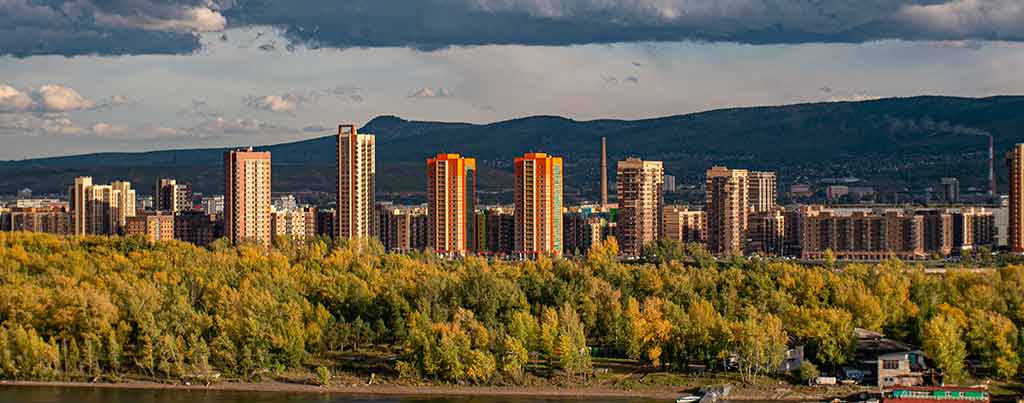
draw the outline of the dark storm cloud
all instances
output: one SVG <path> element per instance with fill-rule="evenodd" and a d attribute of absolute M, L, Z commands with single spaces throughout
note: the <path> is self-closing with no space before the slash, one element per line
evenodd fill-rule
<path fill-rule="evenodd" d="M 855 43 L 881 39 L 927 40 L 993 40 L 1024 41 L 1024 7 L 1016 0 L 633 0 L 119 0 L 0 0 L 0 54 L 28 55 L 39 54 L 77 54 L 188 53 L 200 48 L 197 32 L 218 31 L 225 27 L 270 26 L 280 29 L 292 43 L 314 47 L 409 47 L 426 50 L 448 47 L 498 44 L 553 45 L 685 40 L 758 44 L 825 42 Z"/>
<path fill-rule="evenodd" d="M 314 47 L 356 47 L 407 46 L 422 49 L 433 49 L 456 45 L 516 44 L 533 45 L 560 45 L 622 42 L 687 40 L 757 44 L 823 42 L 854 43 L 882 39 L 930 40 L 1024 40 L 1024 9 L 1018 0 L 828 0 L 803 1 L 783 0 L 422 0 L 413 2 L 401 0 L 308 0 L 299 8 L 292 0 L 237 0 L 224 9 L 232 24 L 262 24 L 280 26 L 291 40 Z"/>
<path fill-rule="evenodd" d="M 189 53 L 201 48 L 198 32 L 222 30 L 227 22 L 213 3 L 203 0 L 0 0 L 0 54 L 21 57 L 52 54 L 70 56 L 88 54 L 110 55 L 133 54 L 174 54 Z"/>

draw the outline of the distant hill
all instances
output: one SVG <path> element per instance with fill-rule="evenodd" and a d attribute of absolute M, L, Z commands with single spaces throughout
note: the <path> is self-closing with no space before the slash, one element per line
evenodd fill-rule
<path fill-rule="evenodd" d="M 488 124 L 407 121 L 393 116 L 377 117 L 360 130 L 377 135 L 378 189 L 381 193 L 422 192 L 425 185 L 423 161 L 436 152 L 457 152 L 480 159 L 479 183 L 481 191 L 494 192 L 511 187 L 511 160 L 529 150 L 565 156 L 568 194 L 596 198 L 600 136 L 608 136 L 610 171 L 614 169 L 614 160 L 630 155 L 665 161 L 666 169 L 683 183 L 694 184 L 712 164 L 778 170 L 783 182 L 812 178 L 853 175 L 870 180 L 880 188 L 929 187 L 940 176 L 957 176 L 965 186 L 984 186 L 986 141 L 981 132 L 995 134 L 999 172 L 1003 175 L 1001 156 L 1013 143 L 1024 142 L 1024 97 L 957 98 L 933 96 L 853 102 L 839 102 L 728 109 L 650 119 L 578 121 L 556 116 L 535 116 Z M 132 180 L 146 194 L 158 176 L 172 176 L 195 185 L 198 191 L 220 193 L 222 148 L 134 153 L 106 153 L 0 162 L 0 193 L 11 193 L 26 186 L 41 192 L 58 192 L 77 175 L 93 175 L 99 182 L 120 178 Z M 329 136 L 297 142 L 259 147 L 274 153 L 274 191 L 330 191 L 334 183 L 334 138 Z"/>

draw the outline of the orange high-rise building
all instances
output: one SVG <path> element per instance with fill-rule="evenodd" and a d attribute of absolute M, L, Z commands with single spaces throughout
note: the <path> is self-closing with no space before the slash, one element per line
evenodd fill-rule
<path fill-rule="evenodd" d="M 514 242 L 515 252 L 527 256 L 546 255 L 561 255 L 563 247 L 563 158 L 550 156 L 543 153 L 528 153 L 514 160 L 515 187 L 514 212 Z"/>
<path fill-rule="evenodd" d="M 249 148 L 245 150 L 226 151 L 224 155 L 224 223 L 225 235 L 235 244 L 248 240 L 253 240 L 269 246 L 271 239 L 271 152 L 255 152 Z"/>
<path fill-rule="evenodd" d="M 1008 171 L 1009 189 L 1009 208 L 1008 245 L 1013 253 L 1024 253 L 1024 144 L 1017 144 L 1007 153 L 1006 162 Z"/>
<path fill-rule="evenodd" d="M 359 134 L 354 125 L 340 125 L 337 137 L 337 165 L 338 169 L 337 186 L 337 223 L 335 227 L 335 235 L 339 238 L 367 238 L 380 235 L 375 233 L 373 222 L 375 183 L 375 136 L 371 134 Z"/>
<path fill-rule="evenodd" d="M 476 199 L 476 161 L 472 158 L 465 158 L 457 154 L 439 154 L 434 158 L 427 159 L 428 245 L 438 254 L 453 256 L 463 256 L 476 249 L 475 213 Z"/>

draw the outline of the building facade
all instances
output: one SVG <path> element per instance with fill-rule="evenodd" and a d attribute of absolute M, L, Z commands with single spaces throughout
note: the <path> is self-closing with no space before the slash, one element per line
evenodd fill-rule
<path fill-rule="evenodd" d="M 15 207 L 8 209 L 0 208 L 0 231 L 38 232 L 65 235 L 73 233 L 71 225 L 71 217 L 66 207 L 60 206 L 52 206 L 50 207 Z"/>
<path fill-rule="evenodd" d="M 487 252 L 498 255 L 507 255 L 512 254 L 515 249 L 515 224 L 514 207 L 492 207 L 484 210 L 484 214 L 486 225 L 486 248 Z"/>
<path fill-rule="evenodd" d="M 73 234 L 78 235 L 117 235 L 123 233 L 127 218 L 135 215 L 136 211 L 135 205 L 136 195 L 129 182 L 123 181 L 116 181 L 108 185 L 94 185 L 91 177 L 76 177 L 69 196 L 73 228 Z"/>
<path fill-rule="evenodd" d="M 177 213 L 174 217 L 174 238 L 179 240 L 201 246 L 209 245 L 210 243 L 224 235 L 223 214 L 211 214 L 200 211 L 185 211 Z"/>
<path fill-rule="evenodd" d="M 420 206 L 396 206 L 389 203 L 378 203 L 375 207 L 380 240 L 386 251 L 402 253 L 418 250 L 424 250 L 428 244 L 428 212 L 426 207 Z"/>
<path fill-rule="evenodd" d="M 1016 144 L 1007 154 L 1006 160 L 1009 184 L 1009 192 L 1008 245 L 1012 253 L 1024 253 L 1024 144 Z"/>
<path fill-rule="evenodd" d="M 562 158 L 540 153 L 528 153 L 514 160 L 515 187 L 514 192 L 515 252 L 523 256 L 552 255 L 561 255 L 563 247 L 562 212 L 563 208 L 563 163 Z"/>
<path fill-rule="evenodd" d="M 337 211 L 336 238 L 366 238 L 374 236 L 373 216 L 375 185 L 375 136 L 371 134 L 359 134 L 354 125 L 340 125 L 337 137 L 337 163 L 338 169 L 337 196 Z"/>
<path fill-rule="evenodd" d="M 775 172 L 759 171 L 751 171 L 748 176 L 749 188 L 749 192 L 750 213 L 763 213 L 775 211 L 777 200 L 777 181 Z"/>
<path fill-rule="evenodd" d="M 748 171 L 723 167 L 713 167 L 706 172 L 706 199 L 707 239 L 708 249 L 711 253 L 721 255 L 737 255 L 743 252 L 748 229 L 749 191 Z"/>
<path fill-rule="evenodd" d="M 193 191 L 191 185 L 185 184 L 178 184 L 175 179 L 163 178 L 158 181 L 154 190 L 153 206 L 156 211 L 168 211 L 174 213 L 181 211 L 192 210 Z"/>
<path fill-rule="evenodd" d="M 661 227 L 661 211 L 664 204 L 662 189 L 664 178 L 663 164 L 659 161 L 645 161 L 635 158 L 630 158 L 618 162 L 616 176 L 618 203 L 617 236 L 621 255 L 629 257 L 640 257 L 644 246 L 657 240 Z"/>
<path fill-rule="evenodd" d="M 746 246 L 746 253 L 751 254 L 756 254 L 764 256 L 780 256 L 785 253 L 786 227 L 784 210 L 778 208 L 769 211 L 759 212 L 750 214 L 748 221 L 749 221 L 748 239 Z"/>
<path fill-rule="evenodd" d="M 564 253 L 567 255 L 586 255 L 593 246 L 599 243 L 605 238 L 607 229 L 607 222 L 603 214 L 585 209 L 579 208 L 569 208 L 564 214 L 563 221 L 564 233 L 563 237 L 564 245 Z"/>
<path fill-rule="evenodd" d="M 929 252 L 925 246 L 925 217 L 911 210 L 895 209 L 863 209 L 825 208 L 821 206 L 807 206 L 803 211 L 804 230 L 801 245 L 801 256 L 805 259 L 823 259 L 829 250 L 839 260 L 882 260 L 892 257 L 908 260 L 927 258 Z"/>
<path fill-rule="evenodd" d="M 255 241 L 265 245 L 271 245 L 271 152 L 255 152 L 249 148 L 245 150 L 226 151 L 224 155 L 224 223 L 226 236 L 236 245 L 245 241 Z"/>
<path fill-rule="evenodd" d="M 161 212 L 152 212 L 130 217 L 127 221 L 125 229 L 125 235 L 132 236 L 142 236 L 152 241 L 163 241 L 175 239 L 175 216 L 173 213 Z"/>
<path fill-rule="evenodd" d="M 685 243 L 705 243 L 707 235 L 706 232 L 706 219 L 705 212 L 700 210 L 693 210 L 685 206 L 675 205 L 664 206 L 662 213 L 662 226 L 660 237 Z"/>
<path fill-rule="evenodd" d="M 477 233 L 475 216 L 476 200 L 476 161 L 472 158 L 466 158 L 456 154 L 440 154 L 427 160 L 427 197 L 428 225 L 427 244 L 438 254 L 449 256 L 464 256 L 476 250 Z"/>
<path fill-rule="evenodd" d="M 299 209 L 290 209 L 288 210 L 280 210 L 271 212 L 271 221 L 272 237 L 283 237 L 295 240 L 303 240 L 307 238 L 307 212 Z"/>

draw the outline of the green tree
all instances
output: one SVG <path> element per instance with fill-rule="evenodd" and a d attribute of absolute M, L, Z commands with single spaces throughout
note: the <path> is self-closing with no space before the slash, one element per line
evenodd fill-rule
<path fill-rule="evenodd" d="M 1019 340 L 1018 331 L 1015 325 L 1007 318 L 995 312 L 978 312 L 974 313 L 967 336 L 968 344 L 972 352 L 980 357 L 983 365 L 991 370 L 996 377 L 1003 379 L 1011 379 L 1016 375 L 1021 363 L 1017 348 Z"/>
<path fill-rule="evenodd" d="M 964 361 L 966 357 L 966 347 L 961 335 L 961 328 L 955 319 L 947 315 L 937 315 L 926 322 L 922 332 L 923 346 L 925 352 L 937 365 L 943 372 L 945 380 L 954 383 L 962 381 L 965 377 L 964 366 Z"/>
<path fill-rule="evenodd" d="M 591 368 L 590 351 L 586 344 L 586 338 L 584 328 L 574 308 L 567 304 L 560 309 L 558 319 L 560 324 L 558 334 L 558 348 L 559 360 L 563 369 L 571 376 L 575 376 L 583 374 Z"/>

